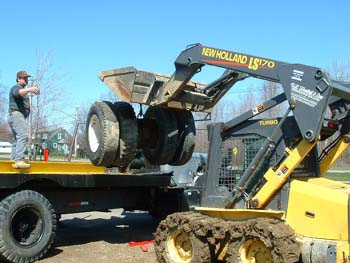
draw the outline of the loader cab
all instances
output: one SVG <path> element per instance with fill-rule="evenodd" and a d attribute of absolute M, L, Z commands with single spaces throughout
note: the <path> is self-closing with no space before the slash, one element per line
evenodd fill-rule
<path fill-rule="evenodd" d="M 208 167 L 208 174 L 206 177 L 206 189 L 202 194 L 202 205 L 213 207 L 223 207 L 233 193 L 235 188 L 240 180 L 272 133 L 279 123 L 280 118 L 269 120 L 261 120 L 257 119 L 245 121 L 245 123 L 223 131 L 219 124 L 213 124 L 209 133 L 214 132 L 217 128 L 217 135 L 209 135 L 211 152 L 209 152 Z M 281 128 L 277 137 L 275 145 L 272 151 L 265 154 L 260 163 L 254 169 L 252 177 L 245 191 L 245 196 L 253 196 L 265 182 L 264 176 L 269 169 L 276 170 L 288 155 L 287 150 L 293 148 L 300 142 L 301 138 L 299 131 L 295 129 L 296 125 L 295 120 L 289 116 Z M 317 147 L 314 147 L 293 171 L 291 178 L 296 177 L 316 177 L 320 175 L 319 166 L 319 156 Z M 243 199 L 239 207 L 244 208 L 245 206 Z"/>

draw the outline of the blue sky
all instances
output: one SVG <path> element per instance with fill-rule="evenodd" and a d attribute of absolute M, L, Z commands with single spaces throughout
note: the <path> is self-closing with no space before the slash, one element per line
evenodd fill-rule
<path fill-rule="evenodd" d="M 61 89 L 70 93 L 74 104 L 86 103 L 90 104 L 109 89 L 96 77 L 101 70 L 132 66 L 145 70 L 171 74 L 174 70 L 173 62 L 186 45 L 198 42 L 210 46 L 269 58 L 292 63 L 300 63 L 328 68 L 336 61 L 349 61 L 350 54 L 349 41 L 349 21 L 350 1 L 232 1 L 192 1 L 188 0 L 166 1 L 114 1 L 110 0 L 88 1 L 26 1 L 2 1 L 0 11 L 0 32 L 1 36 L 0 53 L 0 83 L 6 87 L 13 86 L 15 79 L 15 75 L 18 70 L 25 69 L 30 73 L 35 72 L 38 53 L 52 52 L 52 69 L 65 76 Z M 202 82 L 209 82 L 213 76 L 209 73 L 203 76 Z"/>

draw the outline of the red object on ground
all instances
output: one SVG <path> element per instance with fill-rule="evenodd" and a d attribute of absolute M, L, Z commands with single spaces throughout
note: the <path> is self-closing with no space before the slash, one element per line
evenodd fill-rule
<path fill-rule="evenodd" d="M 144 241 L 132 241 L 128 243 L 129 247 L 141 246 L 139 247 L 141 248 L 143 252 L 148 252 L 148 249 L 146 245 L 149 244 L 155 243 L 154 242 L 154 240 L 148 240 Z"/>
<path fill-rule="evenodd" d="M 45 148 L 44 151 L 44 161 L 47 162 L 48 162 L 49 152 L 48 148 Z"/>

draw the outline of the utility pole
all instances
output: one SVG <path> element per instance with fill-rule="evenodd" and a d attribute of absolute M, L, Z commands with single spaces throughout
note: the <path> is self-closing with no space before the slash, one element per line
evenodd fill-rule
<path fill-rule="evenodd" d="M 37 110 L 36 127 L 34 131 L 33 130 L 33 114 L 34 110 L 33 105 L 33 96 L 34 96 L 31 92 L 29 95 L 29 106 L 30 110 L 29 115 L 29 136 L 28 140 L 29 150 L 28 152 L 29 158 L 31 161 L 36 159 L 36 149 L 35 145 L 33 143 L 33 136 L 34 138 L 34 143 L 35 143 L 36 136 L 37 130 L 38 132 L 39 116 L 39 95 L 37 95 L 37 105 L 36 112 Z M 36 79 L 31 79 L 31 83 L 30 86 L 34 86 Z M 37 85 L 39 88 L 39 83 Z"/>
<path fill-rule="evenodd" d="M 72 139 L 73 140 L 71 144 L 69 153 L 68 158 L 68 162 L 72 161 L 71 160 L 73 149 L 73 145 L 74 147 L 74 155 L 73 155 L 76 159 L 77 155 L 77 137 L 78 129 L 80 121 L 79 111 L 79 107 L 76 107 L 76 115 L 75 126 L 73 134 Z"/>
<path fill-rule="evenodd" d="M 32 106 L 33 95 L 34 94 L 30 93 L 29 98 L 29 105 L 30 109 L 29 118 L 29 134 L 28 143 L 29 147 L 28 154 L 29 160 L 33 161 L 32 150 L 32 115 L 33 117 L 32 110 L 33 109 Z"/>
<path fill-rule="evenodd" d="M 74 156 L 76 159 L 77 155 L 77 146 L 78 128 L 80 121 L 79 111 L 79 107 L 76 107 L 76 128 L 74 132 L 75 139 L 74 140 L 75 144 L 74 145 L 75 152 L 74 150 Z"/>

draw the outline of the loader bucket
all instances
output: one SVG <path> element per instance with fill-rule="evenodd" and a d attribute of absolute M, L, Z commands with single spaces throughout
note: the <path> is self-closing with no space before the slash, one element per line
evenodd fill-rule
<path fill-rule="evenodd" d="M 226 91 L 221 93 L 220 97 L 214 100 L 208 100 L 207 95 L 199 92 L 195 92 L 196 88 L 198 90 L 202 89 L 207 85 L 189 80 L 185 85 L 180 85 L 174 89 L 176 94 L 174 96 L 167 98 L 164 90 L 167 85 L 171 86 L 171 83 L 176 83 L 176 81 L 169 75 L 154 73 L 138 70 L 133 67 L 125 67 L 125 68 L 103 71 L 99 74 L 99 78 L 107 85 L 120 100 L 131 103 L 137 103 L 155 106 L 156 105 L 179 109 L 189 109 L 193 111 L 197 111 L 210 112 L 215 104 Z"/>
<path fill-rule="evenodd" d="M 112 90 L 117 97 L 123 101 L 135 103 L 150 104 L 151 95 L 158 89 L 162 82 L 160 76 L 156 74 L 144 71 L 137 70 L 133 67 L 125 67 L 125 68 L 103 71 L 99 74 L 99 78 Z M 169 77 L 167 76 L 163 76 L 165 82 Z"/>

